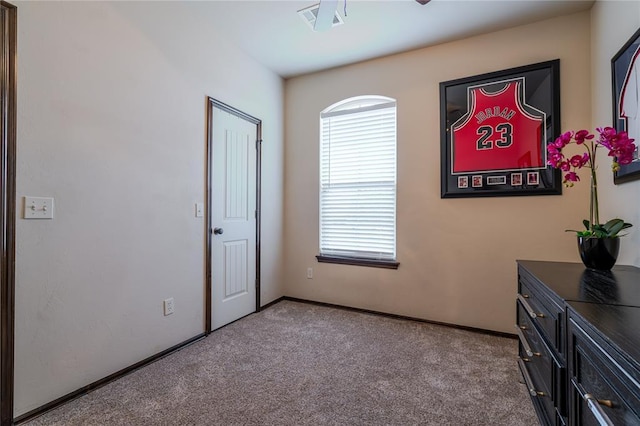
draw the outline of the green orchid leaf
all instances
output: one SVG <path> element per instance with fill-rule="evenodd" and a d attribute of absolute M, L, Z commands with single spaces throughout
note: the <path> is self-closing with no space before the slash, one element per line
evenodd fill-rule
<path fill-rule="evenodd" d="M 598 225 L 596 229 L 596 227 L 594 227 L 593 234 L 596 238 L 605 238 L 609 236 L 609 234 L 606 229 L 605 230 L 602 226 Z"/>
<path fill-rule="evenodd" d="M 624 222 L 622 219 L 616 218 L 610 220 L 604 224 L 593 225 L 593 230 L 596 231 L 593 236 L 597 236 L 600 238 L 607 238 L 605 237 L 613 238 L 618 237 L 618 234 L 621 230 L 626 229 L 632 226 L 631 224 Z"/>
<path fill-rule="evenodd" d="M 615 236 L 623 229 L 624 223 L 621 219 L 608 227 L 608 235 L 612 237 Z M 611 221 L 607 223 L 608 226 Z"/>
<path fill-rule="evenodd" d="M 567 232 L 575 232 L 577 236 L 584 237 L 590 237 L 593 235 L 591 231 L 589 230 L 584 230 L 580 231 L 576 230 L 570 230 L 568 229 L 564 231 Z"/>
<path fill-rule="evenodd" d="M 591 224 L 589 220 L 583 220 L 583 225 L 585 226 L 585 230 L 580 231 L 572 229 L 566 229 L 565 232 L 575 232 L 577 236 L 585 238 L 616 238 L 625 235 L 619 235 L 619 232 L 632 226 L 632 224 L 624 222 L 622 219 L 616 218 L 610 220 L 604 224 Z"/>
<path fill-rule="evenodd" d="M 610 231 L 615 228 L 616 228 L 620 225 L 624 224 L 624 221 L 620 220 L 622 219 L 612 219 L 603 225 L 604 229 L 608 230 L 606 231 Z"/>

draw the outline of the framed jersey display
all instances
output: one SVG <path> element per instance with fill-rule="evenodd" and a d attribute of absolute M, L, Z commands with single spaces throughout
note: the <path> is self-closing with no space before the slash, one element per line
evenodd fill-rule
<path fill-rule="evenodd" d="M 612 71 L 613 111 L 614 127 L 619 131 L 626 131 L 630 138 L 634 139 L 637 147 L 640 141 L 640 33 L 639 29 L 612 59 Z M 633 162 L 627 165 L 620 166 L 620 170 L 614 174 L 614 183 L 618 184 L 640 178 L 640 161 L 637 148 Z"/>
<path fill-rule="evenodd" d="M 440 83 L 441 131 L 441 197 L 507 196 L 512 195 L 558 195 L 562 192 L 560 171 L 547 165 L 547 144 L 554 141 L 560 131 L 559 60 L 546 62 Z"/>

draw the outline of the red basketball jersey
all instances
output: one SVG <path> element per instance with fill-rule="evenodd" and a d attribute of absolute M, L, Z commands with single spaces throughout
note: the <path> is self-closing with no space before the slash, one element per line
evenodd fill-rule
<path fill-rule="evenodd" d="M 453 124 L 451 128 L 452 174 L 476 172 L 484 172 L 545 167 L 543 158 L 544 134 L 544 113 L 524 104 L 522 91 L 523 79 L 510 80 L 504 88 L 496 92 L 488 93 L 481 86 L 468 88 L 468 113 Z"/>

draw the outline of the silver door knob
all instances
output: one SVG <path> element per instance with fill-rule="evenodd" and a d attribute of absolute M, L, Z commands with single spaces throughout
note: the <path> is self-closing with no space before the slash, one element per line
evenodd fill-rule
<path fill-rule="evenodd" d="M 218 235 L 224 234 L 222 233 L 224 232 L 222 228 L 217 227 L 213 229 L 213 234 Z"/>

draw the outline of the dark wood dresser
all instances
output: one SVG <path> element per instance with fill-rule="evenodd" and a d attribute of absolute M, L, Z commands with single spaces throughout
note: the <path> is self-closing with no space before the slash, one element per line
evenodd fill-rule
<path fill-rule="evenodd" d="M 640 425 L 640 268 L 628 266 L 616 266 L 609 272 L 588 270 L 580 263 L 529 261 L 520 260 L 518 264 L 517 329 L 519 340 L 519 366 L 541 424 L 546 425 Z"/>

